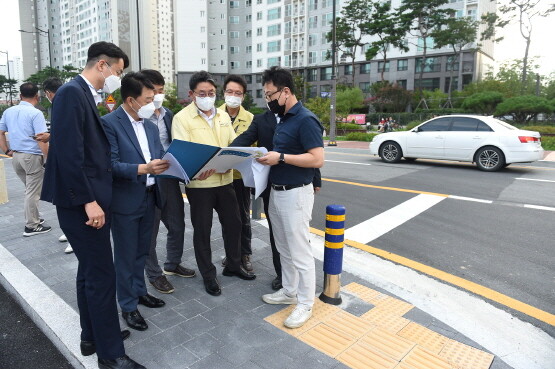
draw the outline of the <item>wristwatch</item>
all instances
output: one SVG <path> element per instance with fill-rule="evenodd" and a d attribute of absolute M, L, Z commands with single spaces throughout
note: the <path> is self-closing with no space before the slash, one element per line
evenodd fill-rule
<path fill-rule="evenodd" d="M 285 162 L 284 153 L 280 153 L 279 162 L 279 163 L 283 163 L 284 164 Z"/>

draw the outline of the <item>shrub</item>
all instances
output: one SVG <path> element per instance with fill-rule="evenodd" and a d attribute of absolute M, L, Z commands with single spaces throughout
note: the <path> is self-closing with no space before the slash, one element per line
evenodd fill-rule
<path fill-rule="evenodd" d="M 416 120 L 418 121 L 413 121 L 406 125 L 405 130 L 409 131 L 410 130 L 411 130 L 422 123 L 424 122 L 422 121 Z"/>
<path fill-rule="evenodd" d="M 528 123 L 540 113 L 553 113 L 554 108 L 548 100 L 542 97 L 531 95 L 524 95 L 506 99 L 501 103 L 497 105 L 495 115 L 498 116 L 511 115 L 515 123 Z"/>
<path fill-rule="evenodd" d="M 354 132 L 350 132 L 352 133 L 348 133 L 345 137 L 345 140 L 350 141 L 364 141 L 369 142 L 377 135 L 374 133 Z"/>
<path fill-rule="evenodd" d="M 490 115 L 494 113 L 496 109 L 497 105 L 503 101 L 503 94 L 499 92 L 493 91 L 485 91 L 487 92 L 476 93 L 472 95 L 467 97 L 462 104 L 462 107 L 465 109 L 479 114 Z"/>
<path fill-rule="evenodd" d="M 541 134 L 555 134 L 555 127 L 551 126 L 523 126 L 525 127 L 521 127 L 521 129 L 536 131 L 540 133 Z"/>
<path fill-rule="evenodd" d="M 553 151 L 555 151 L 555 137 L 551 136 L 546 136 L 548 137 L 542 137 L 541 140 L 542 146 L 544 150 Z"/>

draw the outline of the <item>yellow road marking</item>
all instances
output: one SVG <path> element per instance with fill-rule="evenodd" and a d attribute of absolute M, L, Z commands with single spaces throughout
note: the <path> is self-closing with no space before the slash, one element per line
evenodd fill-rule
<path fill-rule="evenodd" d="M 423 191 L 406 189 L 390 187 L 382 186 L 371 185 L 354 182 L 345 181 L 325 178 L 321 178 L 324 181 L 339 183 L 346 184 L 363 187 L 381 189 L 402 192 L 414 193 L 421 194 L 425 194 L 439 196 L 444 197 L 448 197 L 451 195 L 438 193 Z"/>
<path fill-rule="evenodd" d="M 550 325 L 555 326 L 555 315 L 542 310 L 489 288 L 426 265 L 387 251 L 346 239 L 344 243 L 350 246 L 370 253 L 431 276 L 491 300 L 539 320 Z M 324 237 L 325 233 L 323 231 L 310 227 L 311 233 Z"/>

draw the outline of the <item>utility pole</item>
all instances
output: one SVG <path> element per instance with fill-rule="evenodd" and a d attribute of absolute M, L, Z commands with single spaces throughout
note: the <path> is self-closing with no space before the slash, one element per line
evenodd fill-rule
<path fill-rule="evenodd" d="M 140 27 L 139 8 L 139 0 L 136 0 L 137 23 L 137 33 L 138 41 L 137 45 L 138 49 L 138 66 L 140 71 L 142 69 L 141 62 L 141 41 L 140 37 L 141 37 L 140 31 Z"/>
<path fill-rule="evenodd" d="M 5 53 L 6 55 L 6 62 L 8 77 L 8 81 L 12 80 L 11 79 L 10 71 L 9 60 L 8 51 L 0 51 L 0 53 Z M 9 93 L 10 99 L 10 106 L 13 106 L 12 91 L 12 85 L 8 82 Z"/>
<path fill-rule="evenodd" d="M 336 86 L 337 82 L 336 63 L 336 0 L 333 0 L 332 15 L 332 50 L 331 54 L 332 62 L 332 85 L 330 101 L 330 128 L 328 146 L 337 146 L 336 137 Z"/>
<path fill-rule="evenodd" d="M 21 30 L 20 28 L 19 32 L 24 33 L 37 34 L 40 36 L 45 36 L 45 33 L 47 38 L 48 54 L 49 59 L 50 75 L 52 72 L 52 67 L 53 69 L 52 62 L 52 54 L 50 38 L 50 29 L 46 30 L 46 31 L 37 27 L 35 27 L 36 31 L 31 31 Z M 41 64 L 41 68 L 43 67 Z"/>

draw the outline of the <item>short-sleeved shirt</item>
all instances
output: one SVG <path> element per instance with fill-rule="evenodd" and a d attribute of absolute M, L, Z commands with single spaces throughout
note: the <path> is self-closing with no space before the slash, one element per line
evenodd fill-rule
<path fill-rule="evenodd" d="M 41 133 L 47 132 L 47 128 L 45 119 L 43 113 L 31 104 L 25 101 L 21 101 L 18 105 L 6 109 L 0 120 L 0 130 L 9 132 L 10 149 L 19 152 L 31 154 L 36 154 L 43 155 L 37 143 L 31 136 Z"/>
<path fill-rule="evenodd" d="M 309 110 L 303 106 L 301 102 L 297 102 L 281 119 L 277 125 L 273 139 L 274 151 L 286 154 L 292 154 L 296 155 L 305 153 L 314 148 L 323 146 L 322 131 L 322 127 L 317 117 Z M 313 181 L 315 168 L 304 168 L 282 163 L 271 167 L 269 179 L 272 184 L 283 185 L 295 185 L 308 184 Z"/>

